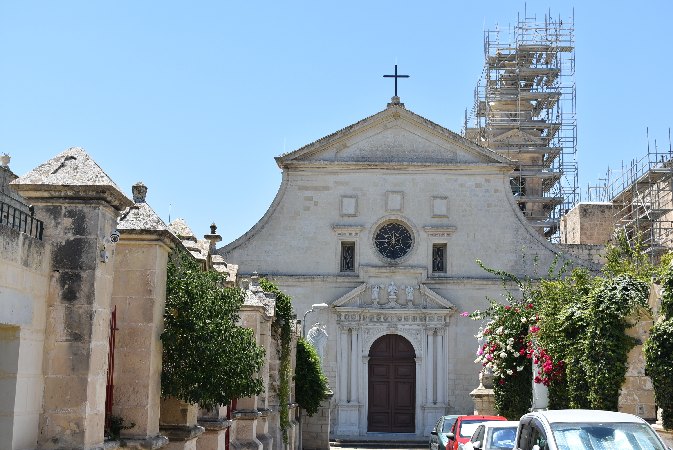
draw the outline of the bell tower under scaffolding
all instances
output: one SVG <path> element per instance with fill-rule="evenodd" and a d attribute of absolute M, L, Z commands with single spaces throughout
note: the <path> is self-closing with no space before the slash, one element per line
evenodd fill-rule
<path fill-rule="evenodd" d="M 576 154 L 576 143 L 574 27 L 574 18 L 565 21 L 546 15 L 541 22 L 524 14 L 524 18 L 519 17 L 515 26 L 505 31 L 497 29 L 484 31 L 484 46 L 485 62 L 482 76 L 475 90 L 475 101 L 470 115 L 466 114 L 463 136 L 516 161 L 517 165 L 510 182 L 520 208 L 532 226 L 549 239 L 558 235 L 559 218 L 579 200 Z"/>

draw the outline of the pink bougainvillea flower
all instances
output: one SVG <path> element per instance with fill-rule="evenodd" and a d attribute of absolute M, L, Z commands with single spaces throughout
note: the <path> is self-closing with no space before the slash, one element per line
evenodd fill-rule
<path fill-rule="evenodd" d="M 464 317 L 468 317 L 470 314 L 469 312 L 465 311 L 461 313 L 460 316 Z"/>

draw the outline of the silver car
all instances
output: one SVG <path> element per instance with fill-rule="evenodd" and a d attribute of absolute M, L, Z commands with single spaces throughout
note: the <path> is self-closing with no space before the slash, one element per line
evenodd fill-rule
<path fill-rule="evenodd" d="M 552 410 L 529 413 L 521 417 L 517 432 L 515 449 L 521 450 L 667 450 L 666 446 L 649 424 L 639 417 L 629 414 L 609 411 L 589 410 Z"/>
<path fill-rule="evenodd" d="M 520 422 L 516 421 L 488 421 L 478 425 L 469 441 L 462 445 L 462 450 L 510 450 L 514 447 L 517 428 Z"/>

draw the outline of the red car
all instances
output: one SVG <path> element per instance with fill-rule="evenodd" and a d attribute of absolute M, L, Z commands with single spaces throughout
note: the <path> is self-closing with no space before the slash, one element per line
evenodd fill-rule
<path fill-rule="evenodd" d="M 447 450 L 459 450 L 459 446 L 469 441 L 473 433 L 480 424 L 487 421 L 506 421 L 506 417 L 498 416 L 465 415 L 466 416 L 459 416 L 453 426 L 451 432 L 447 434 L 448 439 Z"/>

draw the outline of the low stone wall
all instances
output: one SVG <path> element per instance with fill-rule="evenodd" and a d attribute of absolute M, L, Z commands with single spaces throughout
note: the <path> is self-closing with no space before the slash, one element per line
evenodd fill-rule
<path fill-rule="evenodd" d="M 42 404 L 43 379 L 42 374 L 42 366 L 46 304 L 49 275 L 49 247 L 43 242 L 4 226 L 0 226 L 0 330 L 0 393 L 0 435 L 3 441 L 13 443 L 16 448 L 32 448 L 37 440 L 39 417 Z"/>
<path fill-rule="evenodd" d="M 559 248 L 564 252 L 574 256 L 593 265 L 598 269 L 606 263 L 606 249 L 605 245 L 575 244 L 558 244 Z"/>
<path fill-rule="evenodd" d="M 307 416 L 303 411 L 301 417 L 302 447 L 305 450 L 329 450 L 330 418 L 330 407 L 331 397 L 322 402 L 317 412 L 312 416 Z"/>

